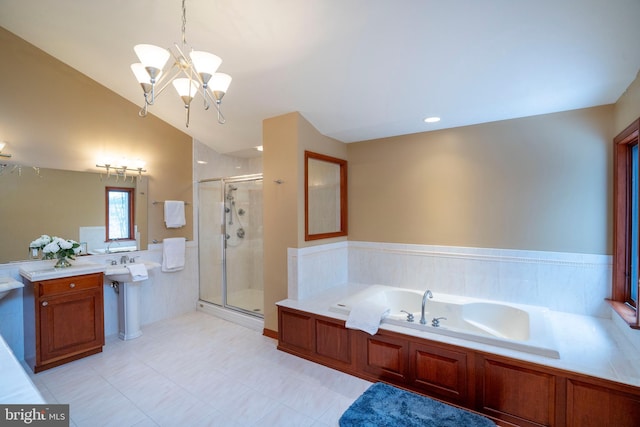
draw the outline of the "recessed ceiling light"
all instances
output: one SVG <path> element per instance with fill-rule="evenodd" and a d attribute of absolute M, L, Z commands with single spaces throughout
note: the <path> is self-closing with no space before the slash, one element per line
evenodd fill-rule
<path fill-rule="evenodd" d="M 424 122 L 429 123 L 435 123 L 440 121 L 440 117 L 428 117 L 424 119 Z"/>
<path fill-rule="evenodd" d="M 208 162 L 203 160 L 197 160 L 196 162 L 199 164 L 204 164 L 202 165 L 208 164 Z"/>

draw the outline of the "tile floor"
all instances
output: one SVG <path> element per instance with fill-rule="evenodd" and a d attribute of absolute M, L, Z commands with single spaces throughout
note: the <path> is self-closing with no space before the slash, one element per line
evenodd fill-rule
<path fill-rule="evenodd" d="M 102 353 L 30 376 L 48 403 L 70 403 L 71 426 L 134 426 L 138 427 L 155 426 L 197 427 L 202 426 L 320 427 L 337 426 L 339 417 L 356 398 L 369 387 L 371 383 L 276 350 L 276 341 L 244 327 L 201 312 L 194 313 L 144 326 L 141 338 L 123 342 L 115 336 L 108 338 Z"/>

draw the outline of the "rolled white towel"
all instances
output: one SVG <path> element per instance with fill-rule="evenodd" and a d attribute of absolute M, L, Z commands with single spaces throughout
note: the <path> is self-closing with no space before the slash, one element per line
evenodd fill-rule
<path fill-rule="evenodd" d="M 390 312 L 390 308 L 387 306 L 371 300 L 366 300 L 353 305 L 346 323 L 346 327 L 352 329 L 356 329 L 364 331 L 372 335 L 376 334 L 381 322 Z"/>

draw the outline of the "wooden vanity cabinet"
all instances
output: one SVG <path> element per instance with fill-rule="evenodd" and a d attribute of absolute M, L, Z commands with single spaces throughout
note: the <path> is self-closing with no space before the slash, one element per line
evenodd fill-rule
<path fill-rule="evenodd" d="M 101 352 L 104 344 L 103 274 L 97 273 L 31 282 L 25 278 L 24 300 L 25 360 L 35 373 L 93 354 Z"/>

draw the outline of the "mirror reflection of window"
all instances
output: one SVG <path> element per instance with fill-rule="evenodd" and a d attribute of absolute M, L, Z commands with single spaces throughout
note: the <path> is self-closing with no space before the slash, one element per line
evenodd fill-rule
<path fill-rule="evenodd" d="M 134 201 L 133 188 L 111 187 L 106 187 L 106 200 L 107 204 L 106 209 L 106 240 L 134 240 L 134 235 L 133 205 Z"/>
<path fill-rule="evenodd" d="M 309 215 L 309 234 L 317 234 L 333 232 L 340 229 L 340 165 L 316 159 L 309 159 L 308 167 Z"/>

